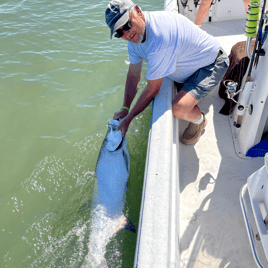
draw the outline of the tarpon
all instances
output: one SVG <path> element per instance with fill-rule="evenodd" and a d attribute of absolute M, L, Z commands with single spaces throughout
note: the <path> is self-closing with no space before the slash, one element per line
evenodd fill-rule
<path fill-rule="evenodd" d="M 108 130 L 100 150 L 95 172 L 97 180 L 96 194 L 93 203 L 95 208 L 92 217 L 92 230 L 88 244 L 90 255 L 87 259 L 93 267 L 105 267 L 106 262 L 104 256 L 106 250 L 106 246 L 112 237 L 121 229 L 128 229 L 135 233 L 136 231 L 134 226 L 123 214 L 129 174 L 130 172 L 130 161 L 126 137 L 122 138 L 122 131 L 115 131 L 120 121 L 116 120 L 111 120 L 108 124 Z"/>

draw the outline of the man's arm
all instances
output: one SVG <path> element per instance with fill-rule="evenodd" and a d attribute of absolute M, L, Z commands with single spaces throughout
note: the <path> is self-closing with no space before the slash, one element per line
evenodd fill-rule
<path fill-rule="evenodd" d="M 147 85 L 140 96 L 135 105 L 128 115 L 122 120 L 117 128 L 117 130 L 123 129 L 122 130 L 123 135 L 124 137 L 128 129 L 128 127 L 133 118 L 144 110 L 158 93 L 160 89 L 163 79 L 164 78 L 160 78 L 160 79 L 153 80 L 149 80 Z"/>
<path fill-rule="evenodd" d="M 140 63 L 134 64 L 130 64 L 129 69 L 127 76 L 125 91 L 124 101 L 123 106 L 130 107 L 132 102 L 135 97 L 138 90 L 141 77 L 142 64 L 143 62 L 142 60 Z"/>
<path fill-rule="evenodd" d="M 123 105 L 124 106 L 129 108 L 130 107 L 132 102 L 136 95 L 137 91 L 138 90 L 141 76 L 142 65 L 143 61 L 141 60 L 142 61 L 136 64 L 130 64 L 128 72 L 126 81 L 124 98 Z M 128 113 L 129 112 L 125 109 L 121 109 L 115 113 L 113 119 L 117 119 L 125 117 Z"/>

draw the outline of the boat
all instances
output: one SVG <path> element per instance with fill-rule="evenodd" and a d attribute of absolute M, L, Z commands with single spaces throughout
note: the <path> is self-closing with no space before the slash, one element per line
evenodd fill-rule
<path fill-rule="evenodd" d="M 260 149 L 264 155 L 266 150 L 261 145 L 267 129 L 268 56 L 264 53 L 268 45 L 265 40 L 257 65 L 252 68 L 250 81 L 243 80 L 245 90 L 235 96 L 234 89 L 237 85 L 225 81 L 227 95 L 236 102 L 230 114 L 224 115 L 219 113 L 226 101 L 219 97 L 219 87 L 198 104 L 209 122 L 200 140 L 195 145 L 184 145 L 178 141 L 188 123 L 173 117 L 171 102 L 177 91 L 175 84 L 165 77 L 159 93 L 153 101 L 145 170 L 142 199 L 134 265 L 135 268 L 192 267 L 249 267 L 268 267 L 267 256 L 268 244 L 266 219 L 267 221 L 268 201 L 267 188 L 268 158 L 247 154 L 254 148 Z M 209 14 L 200 28 L 217 38 L 228 55 L 231 53 L 233 46 L 240 42 L 247 42 L 247 52 L 250 58 L 252 37 L 245 36 L 246 14 L 243 1 L 224 0 L 226 1 L 213 0 Z M 164 10 L 181 13 L 193 21 L 200 3 L 193 0 L 185 1 L 165 0 Z M 238 109 L 240 104 L 245 106 L 243 111 Z"/>

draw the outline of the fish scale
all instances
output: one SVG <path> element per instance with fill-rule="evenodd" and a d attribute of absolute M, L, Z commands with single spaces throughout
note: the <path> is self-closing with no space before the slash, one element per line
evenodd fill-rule
<path fill-rule="evenodd" d="M 127 145 L 126 138 L 124 138 L 123 143 L 120 148 L 115 151 L 111 152 L 107 150 L 105 146 L 102 146 L 100 152 L 99 157 L 96 168 L 97 186 L 97 202 L 99 202 L 106 207 L 108 214 L 112 217 L 118 213 L 122 213 L 125 201 L 126 186 L 128 181 L 129 173 L 128 162 L 129 164 L 129 155 L 127 149 Z"/>
<path fill-rule="evenodd" d="M 93 261 L 97 267 L 107 267 L 105 256 L 105 249 L 111 238 L 121 229 L 128 229 L 135 233 L 136 231 L 134 225 L 123 215 L 128 179 L 130 171 L 130 160 L 126 137 L 123 138 L 121 131 L 116 131 L 116 127 L 120 124 L 118 120 L 113 120 L 108 123 L 108 130 L 105 138 L 102 144 L 99 155 L 96 167 L 97 189 L 94 204 L 95 209 L 93 215 L 93 228 L 90 237 L 88 246 L 89 250 L 89 254 L 85 259 L 85 264 L 81 267 L 87 267 L 87 263 Z"/>

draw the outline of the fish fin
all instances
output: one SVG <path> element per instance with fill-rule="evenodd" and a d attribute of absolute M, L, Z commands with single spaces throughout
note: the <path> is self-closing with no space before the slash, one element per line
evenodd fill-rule
<path fill-rule="evenodd" d="M 126 223 L 124 228 L 131 231 L 131 232 L 136 233 L 136 231 L 135 227 L 130 220 L 126 219 Z"/>

